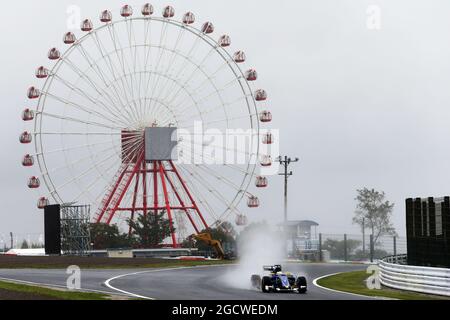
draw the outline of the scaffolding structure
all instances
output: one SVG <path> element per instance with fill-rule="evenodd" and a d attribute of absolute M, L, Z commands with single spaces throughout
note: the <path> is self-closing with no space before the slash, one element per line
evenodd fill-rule
<path fill-rule="evenodd" d="M 75 206 L 63 205 L 61 208 L 61 246 L 63 255 L 76 255 L 80 256 L 87 255 L 90 249 L 90 206 L 86 205 Z"/>

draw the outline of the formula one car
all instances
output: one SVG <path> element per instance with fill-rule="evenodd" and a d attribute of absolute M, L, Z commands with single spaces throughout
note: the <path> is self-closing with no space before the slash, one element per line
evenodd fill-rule
<path fill-rule="evenodd" d="M 282 268 L 281 265 L 276 265 L 272 266 L 263 266 L 264 271 L 268 271 L 268 274 L 262 276 L 256 274 L 251 276 L 251 283 L 253 288 L 261 289 L 263 293 L 271 292 L 293 292 L 301 294 L 306 293 L 307 289 L 307 282 L 305 277 L 301 276 L 295 278 L 295 276 L 288 272 L 282 272 Z"/>

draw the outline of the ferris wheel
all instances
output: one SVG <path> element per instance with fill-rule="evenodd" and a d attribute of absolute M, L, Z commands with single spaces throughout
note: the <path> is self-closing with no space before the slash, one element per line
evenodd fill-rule
<path fill-rule="evenodd" d="M 35 107 L 30 106 L 23 111 L 22 118 L 25 122 L 34 122 L 34 126 L 21 134 L 20 143 L 34 145 L 34 151 L 26 154 L 22 161 L 23 167 L 37 167 L 40 173 L 29 178 L 28 187 L 39 192 L 38 208 L 42 209 L 51 204 L 66 204 L 71 203 L 90 204 L 94 213 L 91 220 L 98 223 L 120 224 L 137 216 L 164 212 L 169 220 L 172 232 L 168 239 L 174 247 L 186 236 L 233 219 L 238 226 L 246 225 L 248 208 L 258 208 L 261 200 L 251 191 L 269 186 L 267 177 L 256 174 L 258 166 L 272 166 L 272 158 L 267 154 L 261 154 L 261 145 L 271 145 L 274 139 L 270 131 L 263 131 L 263 126 L 272 121 L 272 114 L 266 108 L 267 91 L 251 86 L 258 78 L 257 71 L 249 66 L 245 67 L 246 55 L 242 50 L 230 51 L 231 39 L 227 34 L 216 35 L 214 23 L 205 22 L 196 27 L 196 16 L 191 12 L 184 13 L 179 21 L 175 17 L 175 9 L 170 6 L 164 7 L 161 16 L 155 16 L 152 4 L 145 4 L 137 14 L 130 5 L 123 6 L 114 21 L 112 11 L 104 10 L 100 14 L 98 27 L 89 19 L 82 20 L 80 33 L 66 32 L 63 37 L 64 50 L 51 47 L 47 57 L 54 65 L 37 67 L 36 76 L 44 84 L 28 88 L 27 98 L 37 103 Z M 197 123 L 201 124 L 203 133 L 211 129 L 222 132 L 245 129 L 251 132 L 244 147 L 219 143 L 213 139 L 202 140 L 177 138 L 176 142 L 179 158 L 147 158 L 146 145 L 158 142 L 147 140 L 147 131 L 170 128 L 191 131 Z M 218 163 L 214 161 L 218 153 L 233 154 L 242 161 Z M 201 156 L 204 161 L 187 163 L 179 161 L 186 149 L 190 151 L 189 157 Z M 206 147 L 215 150 L 210 153 L 202 151 Z"/>

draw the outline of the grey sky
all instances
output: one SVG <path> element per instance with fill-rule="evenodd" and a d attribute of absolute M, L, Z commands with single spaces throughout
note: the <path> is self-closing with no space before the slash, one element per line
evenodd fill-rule
<path fill-rule="evenodd" d="M 450 81 L 449 1 L 397 0 L 393 1 L 335 0 L 268 1 L 264 0 L 192 1 L 172 0 L 171 4 L 176 8 L 178 15 L 188 10 L 193 11 L 201 21 L 211 20 L 222 30 L 227 30 L 233 40 L 233 48 L 245 49 L 249 61 L 259 72 L 262 86 L 270 93 L 270 108 L 275 116 L 272 127 L 281 129 L 281 153 L 301 157 L 301 162 L 292 166 L 296 174 L 290 179 L 290 219 L 313 219 L 320 223 L 320 231 L 327 233 L 355 233 L 359 230 L 351 224 L 356 188 L 368 187 L 384 190 L 390 200 L 396 203 L 394 221 L 400 234 L 404 234 L 404 199 L 413 196 L 448 196 L 450 118 L 448 85 Z M 27 127 L 20 121 L 20 112 L 29 103 L 25 97 L 26 87 L 36 83 L 33 72 L 37 66 L 47 64 L 46 53 L 51 46 L 61 46 L 61 38 L 66 29 L 66 9 L 71 3 L 82 7 L 82 15 L 97 20 L 100 9 L 119 8 L 124 1 L 18 1 L 5 3 L 0 24 L 2 32 L 2 75 L 0 82 L 3 115 L 0 119 L 2 145 L 0 190 L 2 205 L 0 212 L 0 235 L 12 231 L 23 234 L 42 232 L 42 212 L 36 209 L 36 194 L 28 190 L 25 183 L 30 173 L 19 165 L 21 158 L 27 149 L 18 143 L 18 134 Z M 260 194 L 263 205 L 259 211 L 250 214 L 250 220 L 263 219 L 275 222 L 282 218 L 282 177 L 270 178 L 271 187 Z M 378 5 L 381 10 L 381 30 L 369 30 L 366 26 L 368 5 Z M 158 15 L 167 1 L 153 1 Z M 134 0 L 131 5 L 142 5 Z"/>

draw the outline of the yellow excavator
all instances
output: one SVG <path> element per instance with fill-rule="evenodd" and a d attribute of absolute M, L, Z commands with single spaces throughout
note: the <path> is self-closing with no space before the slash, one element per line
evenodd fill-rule
<path fill-rule="evenodd" d="M 216 240 L 213 239 L 210 233 L 202 233 L 194 235 L 193 234 L 194 239 L 198 240 L 196 241 L 201 241 L 207 245 L 212 247 L 216 252 L 218 259 L 222 260 L 226 258 L 225 253 L 221 244 L 220 241 Z"/>

